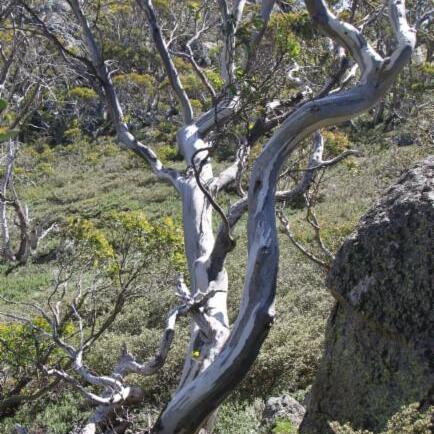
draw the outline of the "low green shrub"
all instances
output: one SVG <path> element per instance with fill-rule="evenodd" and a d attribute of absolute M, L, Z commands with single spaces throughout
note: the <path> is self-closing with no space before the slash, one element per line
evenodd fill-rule
<path fill-rule="evenodd" d="M 413 403 L 403 407 L 388 421 L 386 429 L 379 434 L 431 434 L 433 426 L 432 421 L 434 407 L 431 407 L 424 411 L 419 411 L 419 403 Z M 330 426 L 335 434 L 374 434 L 370 431 L 366 430 L 356 430 L 352 428 L 351 424 L 347 423 L 343 425 L 337 422 L 331 422 Z"/>
<path fill-rule="evenodd" d="M 274 434 L 297 434 L 297 429 L 296 429 L 291 421 L 287 419 L 281 419 L 277 420 L 275 425 L 271 432 Z"/>

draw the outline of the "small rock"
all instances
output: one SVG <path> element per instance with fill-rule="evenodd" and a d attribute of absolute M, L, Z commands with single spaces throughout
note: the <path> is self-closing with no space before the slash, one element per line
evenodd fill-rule
<path fill-rule="evenodd" d="M 305 408 L 296 400 L 289 395 L 286 394 L 279 397 L 270 397 L 266 402 L 263 414 L 263 425 L 274 425 L 278 419 L 288 419 L 292 422 L 294 426 L 298 428 L 302 421 L 305 413 Z"/>
<path fill-rule="evenodd" d="M 394 138 L 395 143 L 399 146 L 409 146 L 414 144 L 415 143 L 415 139 L 413 135 L 406 133 L 405 133 L 398 136 Z"/>

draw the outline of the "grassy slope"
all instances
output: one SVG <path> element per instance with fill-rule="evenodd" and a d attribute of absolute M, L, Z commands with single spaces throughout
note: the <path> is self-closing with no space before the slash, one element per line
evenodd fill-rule
<path fill-rule="evenodd" d="M 222 409 L 218 432 L 222 434 L 243 434 L 255 429 L 253 398 L 263 398 L 285 390 L 299 395 L 312 381 L 320 356 L 324 326 L 333 301 L 323 285 L 324 272 L 296 251 L 282 235 L 276 322 L 251 373 L 238 389 L 231 401 Z M 170 214 L 180 218 L 180 205 L 175 192 L 168 186 L 157 181 L 138 159 L 102 140 L 99 144 L 58 148 L 53 152 L 47 150 L 36 155 L 37 165 L 28 161 L 23 162 L 24 171 L 35 184 L 20 187 L 22 198 L 29 206 L 32 217 L 39 217 L 48 214 L 64 218 L 70 215 L 80 215 L 87 218 L 104 219 L 109 211 L 121 209 L 143 209 L 152 217 L 161 217 Z M 366 153 L 350 168 L 344 164 L 327 172 L 322 192 L 324 197 L 317 209 L 318 217 L 324 229 L 324 238 L 333 249 L 350 233 L 359 218 L 378 196 L 380 192 L 416 160 L 429 153 L 430 148 L 417 146 L 402 147 L 358 144 Z M 158 341 L 163 318 L 173 300 L 170 287 L 154 281 L 154 291 L 146 298 L 131 304 L 109 333 L 92 352 L 91 361 L 94 366 L 110 367 L 117 356 L 120 343 L 125 340 L 143 359 L 152 354 Z M 0 274 L 0 295 L 18 300 L 43 299 L 52 275 L 54 263 L 47 263 L 19 268 L 7 276 Z M 74 400 L 68 395 L 60 402 L 35 406 L 31 412 L 26 407 L 15 419 L 29 422 L 31 413 L 33 425 L 54 433 L 67 432 L 72 424 L 87 413 L 74 410 Z M 165 400 L 175 385 L 188 332 L 187 321 L 180 322 L 174 348 L 165 368 L 156 378 L 142 380 L 149 391 L 148 399 L 152 407 Z M 235 319 L 243 285 L 243 271 L 246 261 L 245 219 L 237 226 L 238 245 L 229 258 L 227 267 L 230 277 L 230 316 Z M 310 238 L 305 229 L 302 212 L 296 212 L 290 215 L 291 225 L 302 241 L 309 242 Z M 1 431 L 8 429 L 12 421 L 8 421 Z"/>

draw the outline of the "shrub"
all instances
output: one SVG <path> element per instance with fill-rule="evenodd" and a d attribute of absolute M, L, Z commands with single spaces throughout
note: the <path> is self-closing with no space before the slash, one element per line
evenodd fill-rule
<path fill-rule="evenodd" d="M 182 160 L 182 156 L 179 153 L 176 147 L 168 145 L 163 145 L 158 148 L 157 151 L 158 156 L 163 163 L 169 161 L 178 161 Z"/>
<path fill-rule="evenodd" d="M 113 81 L 115 85 L 123 85 L 121 86 L 135 85 L 143 88 L 148 91 L 152 90 L 155 85 L 155 80 L 151 75 L 147 74 L 141 74 L 133 72 L 133 73 L 120 74 L 114 77 Z"/>
<path fill-rule="evenodd" d="M 246 434 L 257 433 L 260 425 L 260 412 L 257 411 L 255 403 L 251 404 L 245 403 L 239 403 L 235 401 L 229 401 L 221 406 L 218 413 L 218 417 L 215 429 L 215 434 Z"/>
<path fill-rule="evenodd" d="M 92 88 L 86 87 L 76 87 L 69 90 L 68 95 L 70 98 L 85 101 L 91 101 L 97 98 L 97 94 Z"/>
<path fill-rule="evenodd" d="M 297 434 L 297 429 L 296 429 L 291 421 L 287 419 L 280 419 L 276 421 L 276 424 L 272 431 L 273 434 Z"/>
<path fill-rule="evenodd" d="M 295 58 L 299 57 L 301 50 L 301 46 L 291 28 L 293 24 L 292 14 L 276 13 L 271 16 L 269 26 L 271 33 L 272 40 L 274 43 L 275 48 L 281 52 L 289 54 L 290 58 Z"/>
<path fill-rule="evenodd" d="M 431 420 L 434 409 L 433 407 L 421 412 L 418 403 L 414 403 L 407 406 L 402 407 L 388 422 L 385 430 L 380 434 L 431 434 L 433 425 Z M 335 434 L 374 434 L 370 431 L 366 430 L 354 430 L 349 422 L 343 425 L 337 422 L 331 422 L 330 426 Z"/>
<path fill-rule="evenodd" d="M 324 131 L 323 136 L 325 140 L 325 149 L 326 153 L 332 157 L 336 157 L 337 156 L 346 150 L 348 150 L 350 146 L 350 142 L 346 134 L 336 130 L 334 131 Z"/>
<path fill-rule="evenodd" d="M 224 85 L 224 81 L 220 74 L 217 72 L 209 69 L 205 71 L 205 73 L 208 79 L 216 91 L 220 91 L 222 89 Z"/>
<path fill-rule="evenodd" d="M 77 394 L 69 391 L 61 396 L 57 393 L 51 393 L 50 396 L 36 403 L 24 405 L 14 417 L 4 419 L 0 424 L 0 432 L 5 433 L 11 433 L 16 432 L 15 426 L 18 423 L 27 428 L 30 428 L 30 433 L 36 433 L 63 434 L 73 432 L 78 425 L 80 420 L 84 420 L 89 412 L 82 409 L 77 404 L 81 397 Z"/>

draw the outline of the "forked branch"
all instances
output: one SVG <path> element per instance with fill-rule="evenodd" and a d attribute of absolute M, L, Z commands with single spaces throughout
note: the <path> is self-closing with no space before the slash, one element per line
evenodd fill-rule
<path fill-rule="evenodd" d="M 214 410 L 246 373 L 255 359 L 273 321 L 278 259 L 277 234 L 275 217 L 276 189 L 282 164 L 305 137 L 317 130 L 349 119 L 370 108 L 382 97 L 404 65 L 409 60 L 414 44 L 404 16 L 402 20 L 391 17 L 402 32 L 409 36 L 405 41 L 403 50 L 398 48 L 400 61 L 393 62 L 393 68 L 385 70 L 386 62 L 371 48 L 357 29 L 338 20 L 328 9 L 326 3 L 320 0 L 305 0 L 312 18 L 328 35 L 346 47 L 359 65 L 362 75 L 360 83 L 355 87 L 306 103 L 290 114 L 266 145 L 253 167 L 248 194 L 248 259 L 243 298 L 239 314 L 227 342 L 211 366 L 179 390 L 163 411 L 154 429 L 155 433 L 195 432 L 210 413 Z M 391 0 L 391 11 L 396 7 L 395 3 L 403 0 Z"/>

